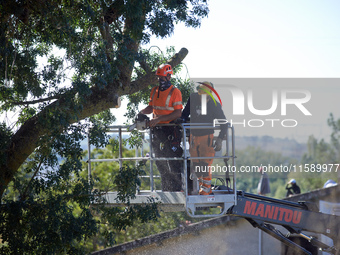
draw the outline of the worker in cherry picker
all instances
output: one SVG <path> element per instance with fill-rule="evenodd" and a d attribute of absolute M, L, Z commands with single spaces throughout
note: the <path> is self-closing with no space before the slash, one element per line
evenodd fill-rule
<path fill-rule="evenodd" d="M 192 93 L 182 113 L 181 119 L 185 122 L 187 122 L 190 115 L 190 123 L 206 123 L 212 126 L 214 119 L 226 119 L 220 103 L 216 102 L 206 95 L 212 95 L 212 90 L 214 86 L 211 82 L 205 81 L 203 82 L 199 82 L 199 86 L 197 86 L 197 93 Z M 220 151 L 222 148 L 222 142 L 227 132 L 227 125 L 223 124 L 216 140 L 214 140 L 214 129 L 210 128 L 200 129 L 190 129 L 190 147 L 189 151 L 191 157 L 215 157 L 215 151 Z M 201 195 L 208 195 L 212 193 L 211 186 L 212 174 L 210 165 L 211 166 L 213 162 L 213 158 L 206 159 L 195 159 L 191 160 L 191 176 L 189 179 L 196 175 L 198 179 L 200 188 L 198 193 Z M 201 101 L 203 96 L 206 96 L 206 113 L 202 111 L 202 103 Z M 189 190 L 192 189 L 192 182 L 189 180 L 188 185 Z"/>
<path fill-rule="evenodd" d="M 139 114 L 149 114 L 153 113 L 153 117 L 150 121 L 149 125 L 151 129 L 152 139 L 152 148 L 156 158 L 175 157 L 181 157 L 183 152 L 183 151 L 180 145 L 181 141 L 181 129 L 177 126 L 167 126 L 162 124 L 172 123 L 181 117 L 183 107 L 182 104 L 182 95 L 180 90 L 171 84 L 171 76 L 173 72 L 171 65 L 167 64 L 163 64 L 158 67 L 156 74 L 160 85 L 151 89 L 149 105 L 145 109 L 141 110 Z M 182 171 L 182 160 L 156 160 L 156 165 L 161 176 L 162 191 L 182 191 L 182 179 L 181 175 Z"/>

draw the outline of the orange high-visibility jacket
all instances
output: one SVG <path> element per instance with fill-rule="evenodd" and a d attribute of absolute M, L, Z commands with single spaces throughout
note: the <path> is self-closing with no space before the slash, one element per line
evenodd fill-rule
<path fill-rule="evenodd" d="M 167 115 L 178 109 L 183 109 L 182 100 L 182 95 L 179 89 L 174 87 L 172 84 L 169 88 L 163 91 L 160 91 L 158 86 L 153 88 L 151 91 L 150 96 L 150 100 L 149 105 L 153 107 L 153 111 L 154 117 L 157 117 L 163 115 Z M 161 124 L 168 123 L 172 121 L 163 121 L 159 123 Z"/>

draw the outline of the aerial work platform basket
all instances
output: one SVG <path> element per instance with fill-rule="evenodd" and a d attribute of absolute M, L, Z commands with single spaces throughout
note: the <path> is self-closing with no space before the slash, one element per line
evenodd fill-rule
<path fill-rule="evenodd" d="M 221 128 L 218 126 L 214 126 L 203 123 L 184 123 L 178 124 L 182 129 L 182 139 L 181 146 L 183 150 L 183 157 L 171 158 L 156 158 L 152 149 L 152 137 L 150 129 L 139 131 L 142 138 L 142 146 L 131 148 L 129 149 L 135 151 L 135 157 L 123 157 L 123 151 L 124 137 L 130 136 L 131 132 L 127 126 L 112 126 L 108 127 L 107 133 L 114 133 L 119 143 L 119 156 L 115 158 L 111 158 L 101 159 L 91 158 L 91 146 L 88 138 L 88 175 L 90 180 L 93 170 L 93 163 L 100 162 L 111 162 L 122 167 L 125 161 L 133 161 L 137 164 L 140 161 L 147 162 L 149 166 L 145 175 L 139 176 L 144 182 L 149 184 L 149 189 L 138 189 L 135 198 L 130 201 L 131 204 L 140 204 L 147 203 L 151 197 L 159 202 L 163 211 L 181 211 L 185 210 L 191 217 L 212 217 L 226 214 L 228 209 L 237 203 L 236 187 L 235 144 L 234 128 L 229 124 L 227 124 L 227 133 L 223 141 L 222 151 L 218 152 L 212 157 L 191 157 L 189 151 L 189 134 L 191 129 L 213 129 L 215 133 Z M 179 192 L 163 192 L 156 184 L 160 177 L 154 163 L 156 160 L 179 160 L 183 162 L 182 177 L 183 187 L 183 191 Z M 209 195 L 198 195 L 198 181 L 192 170 L 190 171 L 191 160 L 213 158 L 213 164 L 211 165 L 213 194 Z M 109 206 L 124 206 L 124 204 L 117 199 L 117 192 L 113 192 L 106 193 L 106 197 Z M 189 192 L 188 187 L 189 178 L 193 179 L 193 192 Z M 176 125 L 174 124 L 164 124 L 167 125 Z"/>

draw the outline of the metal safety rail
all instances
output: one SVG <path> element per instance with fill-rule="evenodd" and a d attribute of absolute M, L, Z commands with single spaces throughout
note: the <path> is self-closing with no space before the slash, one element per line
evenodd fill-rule
<path fill-rule="evenodd" d="M 210 217 L 222 215 L 232 206 L 236 204 L 236 187 L 235 174 L 231 171 L 230 176 L 232 187 L 228 190 L 214 190 L 214 194 L 209 196 L 191 195 L 188 194 L 187 179 L 189 176 L 188 169 L 188 165 L 192 159 L 198 159 L 190 156 L 187 146 L 189 138 L 188 131 L 191 129 L 202 129 L 210 128 L 216 130 L 220 129 L 211 125 L 201 124 L 183 123 L 181 125 L 183 134 L 182 139 L 183 156 L 171 158 L 158 158 L 154 157 L 152 149 L 152 137 L 150 129 L 137 132 L 142 132 L 144 144 L 149 150 L 149 157 L 144 157 L 144 145 L 140 148 L 135 147 L 135 157 L 123 157 L 123 134 L 132 132 L 125 126 L 112 126 L 108 127 L 107 132 L 117 134 L 119 145 L 119 154 L 118 158 L 100 159 L 91 159 L 91 146 L 88 138 L 88 176 L 90 181 L 92 169 L 91 164 L 95 162 L 111 162 L 118 163 L 121 168 L 124 161 L 150 161 L 150 165 L 149 174 L 139 177 L 144 178 L 149 178 L 150 186 L 148 190 L 138 190 L 135 199 L 131 199 L 131 204 L 142 204 L 147 202 L 150 197 L 155 199 L 161 202 L 161 206 L 164 211 L 181 211 L 186 210 L 189 215 L 193 217 Z M 154 175 L 153 162 L 159 160 L 183 160 L 183 178 L 185 189 L 183 192 L 165 192 L 155 189 L 155 178 L 159 178 L 159 175 Z M 199 159 L 209 158 L 220 159 L 224 160 L 227 159 L 231 161 L 229 167 L 233 169 L 235 166 L 234 128 L 228 124 L 227 135 L 224 141 L 226 151 L 225 156 L 214 155 L 216 157 L 199 157 Z M 106 198 L 110 206 L 124 206 L 117 199 L 117 192 L 108 192 Z M 220 208 L 220 213 L 208 213 L 207 208 Z M 219 175 L 214 174 L 213 177 L 224 178 L 226 173 L 222 173 Z M 206 209 L 202 215 L 200 209 Z M 149 139 L 144 139 L 147 134 Z M 173 124 L 164 124 L 167 125 L 175 125 Z M 197 190 L 199 188 L 196 184 Z"/>
<path fill-rule="evenodd" d="M 237 204 L 236 186 L 235 149 L 235 141 L 234 128 L 228 122 L 227 127 L 227 133 L 223 143 L 225 144 L 226 152 L 224 156 L 215 154 L 215 157 L 191 157 L 189 152 L 186 146 L 184 146 L 184 154 L 183 156 L 184 160 L 185 182 L 186 186 L 185 190 L 186 202 L 186 212 L 192 217 L 214 217 L 223 215 L 227 213 L 228 209 Z M 225 178 L 227 173 L 231 182 L 231 187 L 229 186 L 223 190 L 213 190 L 213 194 L 209 195 L 192 195 L 188 193 L 188 186 L 187 188 L 189 172 L 187 173 L 188 169 L 187 165 L 191 160 L 200 159 L 212 159 L 210 158 L 226 160 L 229 162 L 228 166 L 225 165 L 219 168 L 224 169 L 228 171 L 223 171 L 218 174 L 213 173 L 213 178 Z M 187 133 L 194 129 L 207 129 L 220 130 L 219 126 L 208 125 L 207 123 L 182 123 L 183 133 L 183 138 L 188 137 Z M 218 208 L 218 212 L 209 209 Z"/>
<path fill-rule="evenodd" d="M 138 176 L 143 179 L 148 178 L 150 183 L 149 189 L 143 190 L 138 189 L 135 198 L 130 201 L 131 204 L 142 204 L 147 203 L 149 198 L 153 198 L 157 201 L 161 202 L 161 207 L 163 211 L 185 211 L 185 196 L 184 192 L 165 192 L 155 189 L 155 178 L 160 178 L 160 176 L 154 174 L 153 162 L 157 160 L 183 160 L 183 158 L 155 158 L 152 152 L 152 138 L 150 129 L 141 131 L 143 139 L 144 142 L 141 148 L 134 147 L 135 153 L 135 157 L 123 157 L 123 138 L 124 134 L 130 135 L 131 132 L 128 126 L 118 125 L 114 126 L 109 126 L 105 132 L 110 133 L 117 134 L 117 138 L 119 145 L 119 153 L 117 158 L 95 159 L 91 158 L 91 146 L 89 137 L 88 139 L 88 179 L 91 180 L 92 170 L 92 163 L 99 162 L 108 162 L 119 163 L 119 167 L 122 167 L 124 161 L 146 161 L 150 161 L 149 175 Z M 124 204 L 117 200 L 117 192 L 113 191 L 106 194 L 106 198 L 109 206 L 124 206 Z M 145 150 L 149 149 L 149 157 L 144 157 L 144 147 L 145 143 L 147 148 Z"/>

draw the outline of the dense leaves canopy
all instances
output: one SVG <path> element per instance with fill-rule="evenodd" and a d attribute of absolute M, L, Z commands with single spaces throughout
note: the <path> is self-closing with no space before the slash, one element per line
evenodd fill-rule
<path fill-rule="evenodd" d="M 176 22 L 182 22 L 191 27 L 198 27 L 203 17 L 207 16 L 208 10 L 206 0 L 192 0 L 188 1 L 176 0 L 123 0 L 101 1 L 50 0 L 12 1 L 0 0 L 0 115 L 7 118 L 0 126 L 0 174 L 1 210 L 0 233 L 1 243 L 0 250 L 2 254 L 13 254 L 82 253 L 80 242 L 97 232 L 98 225 L 89 206 L 95 200 L 100 200 L 99 191 L 93 191 L 92 184 L 80 175 L 82 152 L 79 146 L 90 126 L 92 129 L 91 142 L 97 145 L 102 145 L 108 142 L 108 138 L 102 132 L 107 124 L 111 124 L 114 117 L 108 110 L 119 105 L 119 98 L 125 95 L 131 95 L 134 99 L 138 93 L 156 82 L 154 71 L 158 65 L 167 61 L 175 67 L 185 58 L 188 50 L 182 49 L 170 59 L 165 56 L 154 56 L 142 47 L 152 36 L 165 37 L 172 35 Z M 121 227 L 121 223 L 113 221 L 119 214 L 121 220 L 139 218 L 143 221 L 156 218 L 157 213 L 152 210 L 147 215 L 139 213 L 142 210 L 132 208 L 125 211 L 103 209 L 106 221 Z M 109 241 L 110 233 L 106 233 Z"/>

